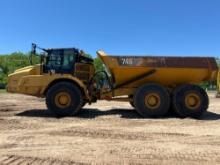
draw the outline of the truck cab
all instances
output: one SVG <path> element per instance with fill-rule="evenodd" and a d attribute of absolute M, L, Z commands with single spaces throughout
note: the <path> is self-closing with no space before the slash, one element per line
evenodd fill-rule
<path fill-rule="evenodd" d="M 44 52 L 46 52 L 43 56 L 43 66 L 42 64 L 43 69 L 43 73 L 50 73 L 51 71 L 55 73 L 68 74 L 73 74 L 75 70 L 75 67 L 77 63 L 82 63 L 86 64 L 91 63 L 94 61 L 90 58 L 85 56 L 83 52 L 78 50 L 79 49 L 71 48 L 67 48 L 65 49 L 48 49 Z"/>
<path fill-rule="evenodd" d="M 57 82 L 63 80 L 68 81 L 72 81 L 78 85 L 82 90 L 86 90 L 86 86 L 89 82 L 90 78 L 93 76 L 94 72 L 93 59 L 86 56 L 84 52 L 75 48 L 63 48 L 47 49 L 36 47 L 38 46 L 32 43 L 32 49 L 30 59 L 30 66 L 22 68 L 17 70 L 13 73 L 8 76 L 8 84 L 7 88 L 8 92 L 15 93 L 19 93 L 31 95 L 41 97 L 45 97 L 47 91 L 50 87 Z M 40 58 L 39 64 L 35 65 L 32 65 L 33 56 L 39 56 Z M 43 51 L 39 55 L 36 51 L 37 48 Z"/>

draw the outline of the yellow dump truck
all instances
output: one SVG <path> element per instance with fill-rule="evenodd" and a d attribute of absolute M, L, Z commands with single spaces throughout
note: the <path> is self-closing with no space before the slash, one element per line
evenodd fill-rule
<path fill-rule="evenodd" d="M 75 48 L 65 49 L 42 49 L 33 44 L 32 47 L 32 54 L 36 54 L 36 47 L 44 51 L 40 54 L 41 60 L 40 64 L 27 67 L 17 70 L 8 76 L 8 81 L 7 92 L 19 93 L 46 98 L 46 104 L 49 110 L 58 116 L 75 115 L 86 103 L 91 104 L 99 100 L 119 101 L 128 102 L 133 106 L 140 115 L 144 117 L 162 117 L 166 115 L 168 111 L 172 110 L 181 117 L 189 117 L 198 118 L 208 109 L 209 101 L 207 94 L 198 84 L 205 81 L 211 81 L 217 78 L 218 69 L 215 58 L 207 57 L 176 57 L 134 56 L 109 56 L 102 51 L 97 52 L 98 56 L 102 60 L 105 67 L 105 71 L 96 72 L 93 63 L 93 59 L 86 57 L 82 52 Z"/>

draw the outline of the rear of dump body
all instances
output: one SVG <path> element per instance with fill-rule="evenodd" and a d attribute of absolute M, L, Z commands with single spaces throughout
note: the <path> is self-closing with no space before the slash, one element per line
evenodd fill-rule
<path fill-rule="evenodd" d="M 200 83 L 204 81 L 209 81 L 216 80 L 218 72 L 218 67 L 215 58 L 209 57 L 160 57 L 146 56 L 142 57 L 134 56 L 107 56 L 103 51 L 98 51 L 97 53 L 104 63 L 111 74 L 114 82 L 117 87 L 124 83 L 130 80 L 134 80 L 136 76 L 138 81 L 134 81 L 124 86 L 129 87 L 138 87 L 144 84 L 152 82 L 167 86 L 174 86 L 182 84 L 196 84 Z"/>

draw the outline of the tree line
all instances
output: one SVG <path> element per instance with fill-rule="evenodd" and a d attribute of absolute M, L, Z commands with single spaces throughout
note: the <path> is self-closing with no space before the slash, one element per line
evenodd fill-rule
<path fill-rule="evenodd" d="M 29 58 L 30 53 L 15 52 L 15 53 L 4 55 L 0 55 L 0 83 L 2 84 L 6 84 L 7 82 L 7 78 L 8 74 L 13 73 L 16 69 L 24 67 L 30 65 Z M 35 56 L 33 60 L 35 64 L 38 63 L 39 63 L 39 58 Z"/>

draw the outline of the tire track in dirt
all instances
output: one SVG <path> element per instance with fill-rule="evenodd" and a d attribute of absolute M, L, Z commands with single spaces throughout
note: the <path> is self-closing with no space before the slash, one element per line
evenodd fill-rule
<path fill-rule="evenodd" d="M 206 163 L 213 164 L 210 162 L 220 163 L 220 157 L 218 153 L 218 155 L 210 154 L 192 153 L 184 153 L 179 152 L 175 153 L 167 153 L 166 155 L 159 153 L 140 154 L 129 154 L 120 156 L 123 158 L 127 158 L 129 160 L 134 160 L 137 162 L 141 160 L 142 160 L 142 164 L 144 162 L 152 161 L 156 160 L 160 162 L 172 161 L 179 162 L 185 161 L 186 162 L 194 162 L 199 164 Z"/>
<path fill-rule="evenodd" d="M 169 161 L 173 161 L 186 162 L 194 162 L 207 163 L 216 162 L 220 163 L 220 159 L 219 154 L 216 158 L 216 155 L 207 154 L 195 153 L 193 153 L 195 154 L 178 152 L 174 154 L 166 154 L 166 155 L 159 153 L 134 154 L 129 154 L 119 155 L 121 156 L 121 160 L 104 161 L 102 160 L 94 160 L 93 164 L 94 163 L 99 164 L 112 164 L 109 162 L 114 162 L 120 164 L 124 162 L 137 162 L 135 163 L 136 165 L 139 161 L 141 165 L 144 162 L 148 163 L 147 162 L 151 164 L 156 161 L 159 162 L 164 163 Z M 79 162 L 70 160 L 61 160 L 50 158 L 43 158 L 33 157 L 14 155 L 10 155 L 6 156 L 2 156 L 0 160 L 0 164 L 3 165 L 25 165 L 30 164 L 37 165 L 41 164 L 41 165 L 45 164 L 50 165 L 54 164 L 59 165 L 68 165 L 72 164 L 83 165 L 91 164 L 92 163 L 87 163 L 85 159 L 84 163 L 83 161 Z"/>
<path fill-rule="evenodd" d="M 128 147 L 119 148 L 115 148 L 115 150 L 110 152 L 112 153 L 117 157 L 118 154 L 120 158 L 129 160 L 129 162 L 133 160 L 137 161 L 138 163 L 141 159 L 143 164 L 143 162 L 146 162 L 155 161 L 155 160 L 163 162 L 171 161 L 176 162 L 186 161 L 187 162 L 194 162 L 200 164 L 209 162 L 209 164 L 215 164 L 220 163 L 220 155 L 217 151 L 213 152 L 214 151 L 208 151 L 192 150 L 188 150 L 174 151 L 167 149 L 162 149 L 154 147 L 150 147 L 146 150 L 142 150 L 141 146 L 137 147 L 133 147 L 128 146 Z M 211 162 L 215 162 L 216 163 L 211 163 Z M 108 155 L 110 155 L 109 152 Z M 161 163 L 156 163 L 159 164 Z"/>
<path fill-rule="evenodd" d="M 29 157 L 14 155 L 9 155 L 7 156 L 2 156 L 2 158 L 0 160 L 0 164 L 3 165 L 26 165 L 30 164 L 39 165 L 45 164 L 50 165 L 54 164 L 59 165 L 68 165 L 73 164 L 82 165 L 86 165 L 90 163 L 79 162 L 71 161 L 65 161 L 56 159 L 48 158 L 44 158 L 44 159 L 36 157 Z"/>
<path fill-rule="evenodd" d="M 4 118 L 6 119 L 0 119 L 0 130 L 3 131 L 9 131 L 14 130 L 18 131 L 25 130 L 30 130 L 34 129 L 36 130 L 42 128 L 43 128 L 43 124 L 35 123 L 31 123 L 25 122 L 21 120 L 17 119 L 8 119 Z"/>
<path fill-rule="evenodd" d="M 49 132 L 50 135 L 57 136 L 69 136 L 88 137 L 95 138 L 114 139 L 135 140 L 149 140 L 154 138 L 155 140 L 155 137 L 161 138 L 166 137 L 186 137 L 191 136 L 190 134 L 178 133 L 157 133 L 159 132 L 151 133 L 145 133 L 135 132 L 137 133 L 127 132 L 119 130 L 117 132 L 112 130 L 98 129 L 93 129 L 77 127 L 72 127 L 67 130 L 66 129 L 58 131 L 53 131 Z"/>

